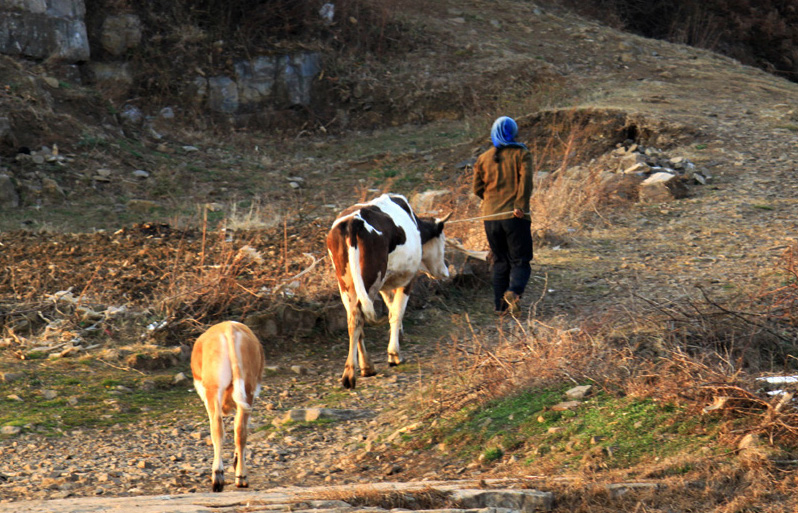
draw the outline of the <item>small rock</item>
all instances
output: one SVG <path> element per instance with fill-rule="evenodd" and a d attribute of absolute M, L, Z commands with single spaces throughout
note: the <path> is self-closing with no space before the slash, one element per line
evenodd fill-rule
<path fill-rule="evenodd" d="M 299 365 L 294 365 L 290 367 L 292 371 L 293 372 L 298 375 L 303 376 L 308 374 L 308 370 L 306 367 Z"/>
<path fill-rule="evenodd" d="M 43 80 L 47 86 L 53 89 L 58 89 L 60 85 L 60 83 L 57 78 L 47 76 L 43 78 Z"/>
<path fill-rule="evenodd" d="M 5 373 L 0 373 L 0 381 L 7 383 L 9 383 L 20 380 L 24 377 L 24 374 L 20 372 L 7 372 Z"/>
<path fill-rule="evenodd" d="M 185 373 L 181 372 L 178 372 L 174 377 L 173 382 L 176 386 L 177 385 L 184 383 L 188 381 L 188 379 Z"/>
<path fill-rule="evenodd" d="M 22 428 L 18 426 L 12 426 L 8 425 L 10 426 L 3 426 L 0 430 L 0 434 L 7 435 L 15 435 L 19 434 L 22 430 Z"/>
<path fill-rule="evenodd" d="M 58 395 L 58 393 L 54 390 L 46 390 L 42 392 L 42 397 L 43 395 L 44 399 L 49 400 L 55 399 Z"/>
<path fill-rule="evenodd" d="M 579 407 L 582 404 L 578 401 L 565 401 L 567 402 L 562 402 L 555 405 L 550 408 L 554 411 L 564 411 L 573 410 Z"/>
<path fill-rule="evenodd" d="M 750 449 L 756 447 L 759 443 L 759 439 L 758 435 L 752 433 L 748 433 L 742 438 L 738 444 L 738 450 L 743 450 Z"/>
<path fill-rule="evenodd" d="M 148 178 L 151 174 L 145 170 L 140 169 L 133 171 L 133 176 L 137 178 L 144 179 Z"/>
<path fill-rule="evenodd" d="M 592 389 L 592 385 L 586 385 L 582 386 L 578 386 L 566 391 L 565 395 L 570 399 L 575 400 L 579 400 L 583 399 L 588 395 L 589 395 Z"/>
<path fill-rule="evenodd" d="M 657 490 L 659 486 L 655 483 L 618 483 L 605 486 L 611 497 L 616 498 L 620 497 L 631 491 L 642 491 Z"/>

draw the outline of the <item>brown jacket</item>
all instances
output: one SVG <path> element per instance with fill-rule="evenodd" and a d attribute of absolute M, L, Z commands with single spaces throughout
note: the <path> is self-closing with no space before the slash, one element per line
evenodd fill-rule
<path fill-rule="evenodd" d="M 525 213 L 525 219 L 530 219 L 529 213 L 529 203 L 533 188 L 532 181 L 532 161 L 530 152 L 526 149 L 518 147 L 504 147 L 500 153 L 500 163 L 495 163 L 494 158 L 496 148 L 492 147 L 479 156 L 474 166 L 473 191 L 482 201 L 481 214 L 486 215 L 509 212 L 505 215 L 492 217 L 488 220 L 508 219 L 513 217 L 512 211 L 517 208 Z"/>

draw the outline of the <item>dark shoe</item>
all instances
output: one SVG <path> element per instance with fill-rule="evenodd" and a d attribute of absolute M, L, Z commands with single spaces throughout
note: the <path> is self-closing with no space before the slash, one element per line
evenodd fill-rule
<path fill-rule="evenodd" d="M 520 302 L 520 298 L 514 291 L 509 290 L 504 293 L 504 299 L 508 306 L 506 311 L 512 315 L 518 315 L 521 312 L 519 304 Z"/>

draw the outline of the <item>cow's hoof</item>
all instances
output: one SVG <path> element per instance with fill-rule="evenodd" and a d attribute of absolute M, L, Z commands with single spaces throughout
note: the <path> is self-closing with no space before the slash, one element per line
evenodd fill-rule
<path fill-rule="evenodd" d="M 241 477 L 237 476 L 236 479 L 236 487 L 241 488 L 247 488 L 249 487 L 248 482 L 246 477 Z"/>
<path fill-rule="evenodd" d="M 404 363 L 404 360 L 399 357 L 400 356 L 394 355 L 389 355 L 388 358 L 388 362 L 389 366 L 394 367 Z"/>
<path fill-rule="evenodd" d="M 342 376 L 341 383 L 344 388 L 349 389 L 354 389 L 356 386 L 356 379 L 354 376 L 350 377 L 346 376 Z"/>
<path fill-rule="evenodd" d="M 367 369 L 369 370 L 361 370 L 361 376 L 364 377 L 369 377 L 374 376 L 378 373 L 376 371 L 372 369 Z"/>

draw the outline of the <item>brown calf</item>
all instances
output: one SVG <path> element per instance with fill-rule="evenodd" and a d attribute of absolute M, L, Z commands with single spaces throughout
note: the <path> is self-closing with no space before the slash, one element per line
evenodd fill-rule
<path fill-rule="evenodd" d="M 214 458 L 212 466 L 212 491 L 221 492 L 224 486 L 224 466 L 221 453 L 224 440 L 224 427 L 222 416 L 235 412 L 235 453 L 234 462 L 236 487 L 247 487 L 244 447 L 247 440 L 247 426 L 253 402 L 260 392 L 260 380 L 265 363 L 263 349 L 258 339 L 248 327 L 238 322 L 226 321 L 213 326 L 200 336 L 194 344 L 191 359 L 191 367 L 195 387 L 205 405 L 210 421 L 211 436 L 214 448 Z"/>

